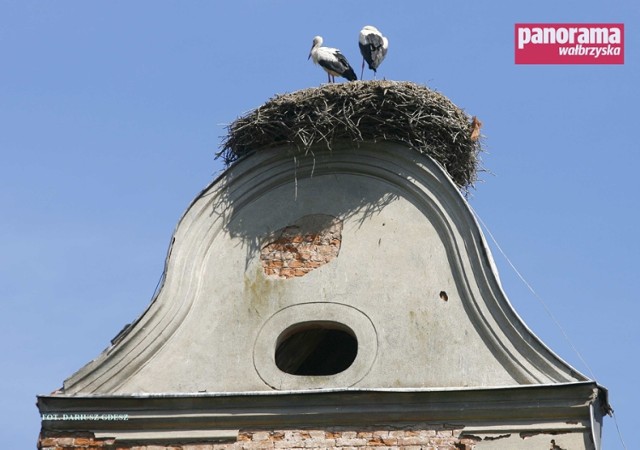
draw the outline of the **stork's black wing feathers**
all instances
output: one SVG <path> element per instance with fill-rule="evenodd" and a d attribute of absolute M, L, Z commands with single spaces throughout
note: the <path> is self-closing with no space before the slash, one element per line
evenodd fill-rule
<path fill-rule="evenodd" d="M 346 58 L 340 52 L 336 52 L 336 57 L 344 67 L 341 76 L 345 78 L 350 81 L 354 81 L 358 79 L 353 69 L 350 65 Z"/>
<path fill-rule="evenodd" d="M 386 51 L 383 46 L 384 42 L 381 36 L 371 33 L 365 36 L 366 44 L 359 43 L 361 53 L 368 65 L 370 70 L 376 71 L 377 67 L 380 65 L 386 54 Z"/>
<path fill-rule="evenodd" d="M 371 33 L 367 35 L 366 36 L 366 43 L 374 49 L 377 49 L 382 48 L 383 44 L 383 40 L 381 36 L 377 34 Z"/>
<path fill-rule="evenodd" d="M 365 44 L 359 43 L 359 47 L 362 55 L 364 59 L 367 63 L 369 67 L 369 69 L 374 70 L 376 70 L 372 68 L 372 49 L 370 45 L 369 44 Z"/>
<path fill-rule="evenodd" d="M 331 60 L 321 59 L 317 63 L 326 70 L 334 73 L 345 78 L 350 81 L 354 81 L 358 79 L 355 73 L 346 58 L 338 50 L 332 53 L 335 57 L 335 60 Z"/>

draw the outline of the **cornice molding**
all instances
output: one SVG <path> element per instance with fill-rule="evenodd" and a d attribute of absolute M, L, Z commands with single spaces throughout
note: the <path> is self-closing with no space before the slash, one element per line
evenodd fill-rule
<path fill-rule="evenodd" d="M 462 428 L 468 433 L 542 432 L 547 431 L 585 432 L 591 428 L 590 418 L 593 411 L 601 417 L 601 405 L 606 404 L 606 394 L 594 382 L 476 389 L 345 389 L 302 391 L 274 391 L 239 393 L 214 393 L 100 396 L 42 396 L 37 399 L 44 431 L 91 431 L 98 437 L 115 437 L 119 440 L 178 440 L 187 438 L 202 440 L 234 439 L 240 429 L 290 429 L 327 426 L 360 427 L 384 424 L 388 427 L 400 427 L 412 424 L 439 424 Z"/>

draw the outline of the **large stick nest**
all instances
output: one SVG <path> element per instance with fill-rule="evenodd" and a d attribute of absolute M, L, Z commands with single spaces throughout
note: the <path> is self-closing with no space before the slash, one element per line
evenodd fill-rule
<path fill-rule="evenodd" d="M 476 122 L 443 95 L 418 84 L 407 82 L 379 81 L 357 82 L 331 84 L 276 96 L 258 108 L 239 118 L 230 125 L 220 153 L 228 166 L 241 157 L 258 150 L 291 144 L 300 151 L 307 152 L 313 145 L 324 144 L 329 147 L 338 142 L 365 142 L 388 141 L 403 143 L 422 153 L 431 156 L 443 166 L 457 185 L 466 190 L 476 182 L 481 148 Z"/>

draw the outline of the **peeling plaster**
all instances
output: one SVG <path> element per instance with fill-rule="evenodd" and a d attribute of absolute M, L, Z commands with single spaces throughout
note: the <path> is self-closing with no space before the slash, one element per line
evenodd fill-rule
<path fill-rule="evenodd" d="M 486 436 L 484 439 L 484 440 L 491 441 L 508 438 L 511 437 L 511 434 L 504 434 L 502 435 L 490 436 Z"/>
<path fill-rule="evenodd" d="M 550 442 L 551 445 L 550 450 L 568 450 L 564 448 L 557 445 L 556 446 L 556 442 L 553 438 Z"/>

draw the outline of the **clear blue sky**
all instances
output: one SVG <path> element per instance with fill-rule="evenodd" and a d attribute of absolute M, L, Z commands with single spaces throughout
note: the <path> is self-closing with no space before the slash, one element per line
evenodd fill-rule
<path fill-rule="evenodd" d="M 373 23 L 390 38 L 390 50 L 378 76 L 427 84 L 484 122 L 487 170 L 469 201 L 508 255 L 553 313 L 602 385 L 606 386 L 628 447 L 637 428 L 640 327 L 640 303 L 636 289 L 640 270 L 638 175 L 640 161 L 638 139 L 640 4 L 635 0 L 502 2 L 424 1 L 344 1 L 294 2 L 60 1 L 0 0 L 0 272 L 2 380 L 0 418 L 3 448 L 34 448 L 40 425 L 35 399 L 58 388 L 64 379 L 101 352 L 121 328 L 142 313 L 154 293 L 174 226 L 190 202 L 223 167 L 214 157 L 228 122 L 276 95 L 325 83 L 325 73 L 306 59 L 314 35 L 323 35 L 326 45 L 337 47 L 359 68 L 357 33 L 362 26 Z M 621 66 L 515 66 L 514 61 L 514 24 L 520 22 L 623 22 L 626 27 L 626 63 Z M 589 372 L 535 297 L 525 287 L 498 252 L 494 251 L 506 293 L 525 322 L 555 351 L 588 376 Z M 622 449 L 613 420 L 604 421 L 604 449 Z"/>

